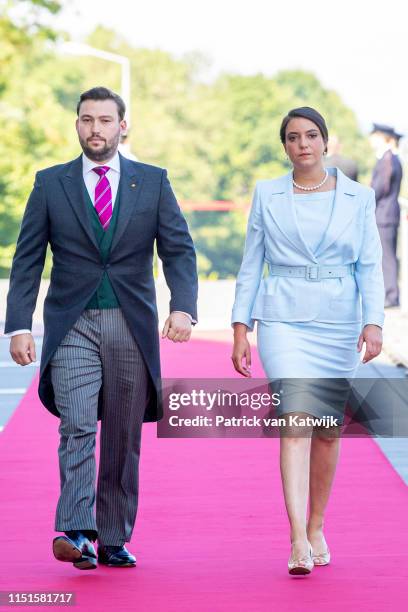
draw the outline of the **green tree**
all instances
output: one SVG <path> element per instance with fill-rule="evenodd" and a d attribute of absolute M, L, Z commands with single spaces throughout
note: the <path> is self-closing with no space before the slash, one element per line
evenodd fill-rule
<path fill-rule="evenodd" d="M 214 111 L 204 115 L 202 125 L 206 138 L 206 155 L 214 176 L 213 188 L 209 199 L 223 199 L 249 203 L 256 180 L 262 178 L 274 178 L 288 171 L 289 165 L 279 138 L 279 129 L 282 119 L 291 108 L 308 105 L 318 108 L 326 118 L 329 128 L 337 132 L 344 144 L 344 151 L 356 158 L 363 170 L 367 168 L 366 160 L 370 158 L 368 147 L 358 129 L 355 116 L 336 93 L 325 89 L 314 75 L 301 71 L 285 71 L 272 78 L 261 75 L 248 76 L 226 75 L 221 77 L 203 94 L 205 105 Z M 242 256 L 246 222 L 246 215 L 238 213 L 197 213 L 190 217 L 197 249 L 206 256 L 206 274 L 223 278 L 236 275 Z"/>
<path fill-rule="evenodd" d="M 72 112 L 65 109 L 62 102 L 61 91 L 68 95 L 71 87 L 77 91 L 80 84 L 80 75 L 74 65 L 60 64 L 57 71 L 55 55 L 49 43 L 57 36 L 46 26 L 42 25 L 40 19 L 44 11 L 55 13 L 60 7 L 60 3 L 44 1 L 18 3 L 30 6 L 31 10 L 24 12 L 24 20 L 14 21 L 9 14 L 17 3 L 10 3 L 0 20 L 0 59 L 2 66 L 0 85 L 0 277 L 8 276 L 20 224 L 27 197 L 32 187 L 35 172 L 43 167 L 66 160 L 66 156 L 75 150 L 75 139 L 72 130 L 66 130 L 67 120 L 72 118 Z"/>
<path fill-rule="evenodd" d="M 290 169 L 279 139 L 279 123 L 290 108 L 305 105 L 316 106 L 327 119 L 329 127 L 343 140 L 345 154 L 353 154 L 363 169 L 367 168 L 368 147 L 359 132 L 355 116 L 335 92 L 325 89 L 313 74 L 300 71 L 284 71 L 273 77 L 223 74 L 212 83 L 204 83 L 199 76 L 206 59 L 197 53 L 178 59 L 163 51 L 137 48 L 111 30 L 98 26 L 86 42 L 93 46 L 129 57 L 131 64 L 132 97 L 131 102 L 132 122 L 130 140 L 133 151 L 141 161 L 166 167 L 179 200 L 231 200 L 240 204 L 249 204 L 256 179 L 280 176 Z M 56 34 L 43 25 L 43 15 L 59 9 L 60 3 L 46 0 L 19 3 L 32 6 L 23 22 L 7 13 L 0 19 L 0 59 L 2 66 L 0 81 L 0 276 L 8 275 L 22 214 L 36 171 L 52 164 L 64 162 L 80 153 L 74 126 L 76 105 L 80 92 L 96 85 L 103 85 L 120 92 L 120 68 L 115 64 L 95 58 L 69 58 L 56 53 L 52 46 Z M 202 276 L 225 278 L 236 274 L 242 255 L 246 222 L 246 212 L 197 212 L 186 214 L 198 251 L 199 270 Z"/>

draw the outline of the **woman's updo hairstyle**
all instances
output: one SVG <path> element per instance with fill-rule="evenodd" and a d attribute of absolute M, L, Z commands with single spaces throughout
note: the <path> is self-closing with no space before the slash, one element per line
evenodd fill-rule
<path fill-rule="evenodd" d="M 291 119 L 296 118 L 304 118 L 314 123 L 318 128 L 321 134 L 326 147 L 324 152 L 327 153 L 328 131 L 326 123 L 322 115 L 315 109 L 305 106 L 307 107 L 300 107 L 289 111 L 282 121 L 280 129 L 280 139 L 283 145 L 286 141 L 286 128 Z"/>

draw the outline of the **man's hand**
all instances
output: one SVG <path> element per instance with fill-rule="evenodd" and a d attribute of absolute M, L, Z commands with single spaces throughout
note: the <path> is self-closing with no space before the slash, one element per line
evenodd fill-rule
<path fill-rule="evenodd" d="M 186 342 L 190 339 L 192 326 L 189 318 L 186 314 L 179 312 L 173 312 L 167 319 L 164 325 L 162 333 L 162 338 L 166 337 L 174 342 Z"/>
<path fill-rule="evenodd" d="M 22 333 L 24 334 L 19 334 L 12 337 L 10 343 L 10 353 L 13 361 L 20 365 L 24 366 L 36 361 L 36 357 L 35 344 L 34 339 L 31 333 Z"/>
<path fill-rule="evenodd" d="M 234 341 L 233 352 L 231 357 L 235 370 L 245 377 L 251 377 L 251 354 L 250 345 L 247 336 L 247 326 L 241 323 L 234 323 Z M 244 358 L 245 360 L 245 366 L 244 363 Z"/>
<path fill-rule="evenodd" d="M 374 358 L 379 355 L 382 349 L 382 329 L 378 326 L 373 324 L 365 325 L 359 337 L 357 347 L 357 351 L 361 353 L 364 341 L 366 345 L 366 349 L 362 362 L 364 364 L 368 362 Z"/>

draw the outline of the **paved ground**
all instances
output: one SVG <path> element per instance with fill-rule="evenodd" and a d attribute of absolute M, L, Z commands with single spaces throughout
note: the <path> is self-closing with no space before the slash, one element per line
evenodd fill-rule
<path fill-rule="evenodd" d="M 37 362 L 25 367 L 19 366 L 13 362 L 9 353 L 9 340 L 0 336 L 0 433 L 7 422 L 23 396 L 26 392 L 39 368 L 39 362 L 41 354 L 42 336 L 35 336 L 35 340 L 37 349 Z"/>
<path fill-rule="evenodd" d="M 408 313 L 403 313 L 400 308 L 391 308 L 386 310 L 386 319 L 384 329 L 384 347 L 390 357 L 394 363 L 403 365 L 408 369 Z"/>

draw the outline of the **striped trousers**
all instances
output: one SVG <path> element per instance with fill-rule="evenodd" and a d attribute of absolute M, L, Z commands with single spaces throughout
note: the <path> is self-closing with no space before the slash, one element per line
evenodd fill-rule
<path fill-rule="evenodd" d="M 60 413 L 60 444 L 58 448 L 61 489 L 56 511 L 55 531 L 91 530 L 96 532 L 100 545 L 121 545 L 130 541 L 136 517 L 138 501 L 138 476 L 142 423 L 148 399 L 148 373 L 140 351 L 120 308 L 85 310 L 61 342 L 51 361 L 51 378 L 54 390 L 56 405 Z M 103 402 L 101 420 L 99 470 L 95 497 L 96 469 L 95 449 L 98 418 L 98 397 L 103 382 Z"/>

